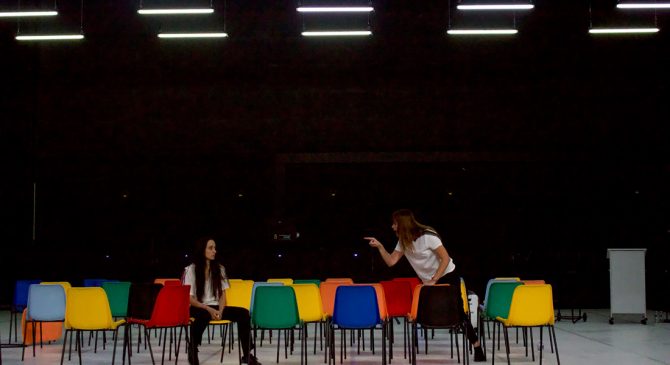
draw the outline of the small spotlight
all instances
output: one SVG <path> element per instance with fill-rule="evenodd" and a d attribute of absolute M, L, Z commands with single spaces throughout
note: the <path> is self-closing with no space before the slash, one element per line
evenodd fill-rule
<path fill-rule="evenodd" d="M 184 257 L 187 258 L 188 258 L 188 254 L 185 254 Z"/>
<path fill-rule="evenodd" d="M 237 193 L 239 194 L 237 196 L 241 198 L 241 197 L 245 196 L 241 193 Z"/>
<path fill-rule="evenodd" d="M 278 254 L 277 256 L 278 258 L 282 258 L 282 254 Z"/>
<path fill-rule="evenodd" d="M 110 259 L 110 255 L 105 255 L 106 260 L 107 259 Z"/>
<path fill-rule="evenodd" d="M 453 192 L 448 192 L 449 197 L 450 196 L 453 196 Z"/>
<path fill-rule="evenodd" d="M 358 253 L 354 253 L 353 255 L 354 257 L 358 257 Z"/>

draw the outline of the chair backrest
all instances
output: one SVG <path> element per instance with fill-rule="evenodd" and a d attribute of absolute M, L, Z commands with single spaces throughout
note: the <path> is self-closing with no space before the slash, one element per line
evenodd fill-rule
<path fill-rule="evenodd" d="M 125 317 L 127 316 L 129 301 L 129 295 L 131 284 L 131 282 L 112 282 L 108 281 L 103 283 L 102 284 L 102 289 L 106 292 L 111 312 L 113 317 Z"/>
<path fill-rule="evenodd" d="M 516 287 L 524 284 L 518 281 L 517 281 L 506 281 L 501 282 L 492 282 L 489 291 L 489 296 L 486 302 L 483 313 L 484 316 L 490 319 L 494 319 L 497 317 L 507 318 L 508 317 L 512 296 Z"/>
<path fill-rule="evenodd" d="M 448 285 L 428 285 L 422 287 L 419 295 L 416 322 L 420 324 L 424 327 L 430 327 L 434 328 L 459 326 L 462 322 L 460 314 L 460 309 L 458 305 L 458 298 L 461 294 L 460 287 Z"/>
<path fill-rule="evenodd" d="M 184 325 L 188 325 L 190 320 L 189 312 L 190 300 L 190 285 L 169 285 L 163 287 L 158 294 L 152 312 L 151 317 L 146 325 L 148 327 L 171 327 Z"/>
<path fill-rule="evenodd" d="M 470 310 L 469 303 L 467 295 L 467 291 L 464 279 L 461 276 L 460 281 L 460 291 L 461 297 L 463 304 L 464 309 L 464 313 L 469 314 Z"/>
<path fill-rule="evenodd" d="M 539 285 L 546 284 L 545 280 L 541 280 L 542 279 L 538 280 L 521 280 L 521 282 L 525 285 Z"/>
<path fill-rule="evenodd" d="M 319 279 L 296 279 L 292 282 L 295 284 L 314 284 L 318 287 L 320 286 L 321 280 Z"/>
<path fill-rule="evenodd" d="M 69 282 L 65 281 L 43 281 L 39 283 L 41 284 L 50 285 L 60 285 L 64 290 L 66 297 L 69 290 L 72 286 Z"/>
<path fill-rule="evenodd" d="M 413 288 L 411 308 L 409 314 L 409 318 L 411 321 L 415 321 L 417 317 L 418 310 L 418 306 L 421 289 L 423 288 L 423 285 L 418 285 Z"/>
<path fill-rule="evenodd" d="M 271 278 L 267 279 L 268 284 L 269 283 L 281 283 L 284 285 L 292 285 L 294 281 L 293 280 L 292 278 Z"/>
<path fill-rule="evenodd" d="M 421 280 L 417 277 L 401 277 L 397 278 L 393 278 L 392 281 L 404 281 L 410 283 L 411 287 L 411 290 L 414 291 L 415 287 L 422 284 Z"/>
<path fill-rule="evenodd" d="M 412 301 L 412 288 L 409 281 L 397 281 L 391 280 L 389 281 L 381 281 L 381 285 L 383 286 L 388 313 L 389 317 L 396 317 L 405 316 L 410 313 Z"/>
<path fill-rule="evenodd" d="M 377 301 L 377 293 L 374 287 L 370 285 L 355 285 L 357 286 L 342 285 L 337 288 L 332 321 L 341 328 L 350 328 L 354 329 L 371 328 L 381 323 L 380 311 Z"/>
<path fill-rule="evenodd" d="M 337 289 L 339 286 L 346 285 L 346 283 L 334 281 L 326 281 L 322 282 L 319 288 L 321 296 L 324 315 L 328 317 L 332 317 Z"/>
<path fill-rule="evenodd" d="M 521 280 L 517 278 L 493 278 L 488 281 L 487 284 L 484 298 L 482 302 L 482 305 L 485 309 L 488 298 L 491 284 L 495 282 L 517 282 Z"/>
<path fill-rule="evenodd" d="M 31 284 L 29 290 L 27 304 L 27 318 L 39 321 L 63 321 L 65 318 L 66 302 L 66 296 L 65 291 L 62 285 L 54 284 Z"/>
<path fill-rule="evenodd" d="M 296 297 L 300 319 L 304 322 L 317 322 L 323 320 L 323 309 L 321 297 L 319 289 L 315 284 L 311 283 L 305 284 L 292 284 Z"/>
<path fill-rule="evenodd" d="M 159 284 L 164 286 L 167 285 L 181 285 L 181 280 L 178 278 L 156 278 L 155 280 L 154 278 L 154 283 Z"/>
<path fill-rule="evenodd" d="M 324 281 L 329 282 L 336 282 L 348 284 L 353 284 L 354 282 L 352 278 L 328 278 Z"/>
<path fill-rule="evenodd" d="M 155 283 L 132 283 L 130 287 L 128 302 L 127 317 L 135 319 L 146 320 L 150 319 L 153 312 L 154 306 L 158 295 L 163 286 Z"/>
<path fill-rule="evenodd" d="M 230 306 L 241 307 L 250 310 L 251 306 L 251 300 L 254 282 L 250 280 L 243 280 L 241 281 L 230 281 L 230 287 L 225 290 L 226 300 L 226 304 Z"/>
<path fill-rule="evenodd" d="M 30 285 L 39 283 L 39 280 L 17 280 L 15 283 L 14 294 L 13 292 L 12 310 L 15 312 L 20 312 L 26 308 L 28 299 L 28 293 Z"/>
<path fill-rule="evenodd" d="M 379 311 L 380 319 L 384 320 L 388 319 L 389 315 L 386 300 L 386 296 L 384 291 L 384 287 L 379 283 L 358 283 L 356 284 L 350 284 L 348 285 L 363 286 L 371 286 L 375 289 L 375 293 L 377 297 L 377 302 Z"/>
<path fill-rule="evenodd" d="M 111 328 L 112 322 L 111 312 L 107 296 L 103 288 L 97 287 L 75 287 L 70 289 L 67 296 L 67 300 L 65 320 L 66 327 L 82 330 L 94 330 Z"/>
<path fill-rule="evenodd" d="M 108 282 L 118 282 L 118 280 L 103 279 L 97 278 L 89 278 L 83 280 L 83 286 L 86 287 L 102 287 L 103 283 Z"/>
<path fill-rule="evenodd" d="M 250 313 L 253 313 L 254 304 L 255 300 L 255 294 L 257 290 L 258 287 L 267 286 L 283 286 L 284 284 L 280 282 L 256 282 L 253 284 L 250 303 Z"/>
<path fill-rule="evenodd" d="M 295 293 L 293 287 L 281 285 L 279 286 L 260 286 L 256 288 L 256 294 L 252 310 L 252 323 L 260 328 L 273 329 L 281 329 L 292 328 L 300 323 L 300 317 Z"/>
<path fill-rule="evenodd" d="M 550 284 L 532 284 L 530 285 L 521 285 L 516 287 L 514 291 L 507 319 L 508 325 L 521 326 L 529 326 L 554 325 L 554 314 L 552 288 Z"/>

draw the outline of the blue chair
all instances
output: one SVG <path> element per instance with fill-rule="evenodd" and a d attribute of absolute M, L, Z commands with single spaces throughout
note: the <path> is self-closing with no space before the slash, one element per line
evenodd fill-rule
<path fill-rule="evenodd" d="M 27 305 L 28 293 L 30 285 L 39 283 L 39 280 L 16 280 L 15 287 L 10 313 L 10 319 L 9 336 L 8 341 L 11 342 L 12 326 L 14 330 L 14 341 L 18 343 L 18 338 L 17 334 L 19 325 L 19 319 Z"/>
<path fill-rule="evenodd" d="M 26 330 L 24 333 L 24 344 L 25 341 L 28 323 L 32 323 L 32 330 L 33 356 L 35 356 L 35 342 L 36 324 L 44 322 L 64 322 L 65 318 L 66 300 L 65 291 L 62 285 L 40 284 L 32 284 L 29 288 L 27 303 Z M 22 360 L 23 362 L 25 351 L 25 345 L 22 350 Z M 42 344 L 42 337 L 39 342 Z M 40 337 L 42 332 L 40 330 Z"/>
<path fill-rule="evenodd" d="M 106 282 L 118 282 L 118 280 L 114 280 L 95 278 L 90 278 L 88 279 L 84 279 L 83 282 L 83 287 L 102 287 L 102 284 Z"/>
<path fill-rule="evenodd" d="M 332 319 L 330 325 L 330 360 L 335 363 L 334 339 L 335 335 L 335 329 L 341 329 L 340 353 L 341 363 L 344 355 L 344 346 L 346 342 L 346 329 L 376 329 L 380 324 L 382 332 L 382 364 L 386 365 L 386 323 L 381 319 L 377 298 L 377 294 L 375 288 L 369 285 L 362 285 L 352 286 L 344 285 L 338 287 L 336 293 Z M 374 338 L 371 338 L 371 343 L 374 343 Z"/>

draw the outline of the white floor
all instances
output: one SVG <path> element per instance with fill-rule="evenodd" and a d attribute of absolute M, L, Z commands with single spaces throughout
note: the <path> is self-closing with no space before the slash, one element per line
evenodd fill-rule
<path fill-rule="evenodd" d="M 670 323 L 655 323 L 653 311 L 648 313 L 649 321 L 647 325 L 640 324 L 640 315 L 615 315 L 616 324 L 612 325 L 608 324 L 609 310 L 596 309 L 584 311 L 588 314 L 587 322 L 580 321 L 576 323 L 566 320 L 557 323 L 556 330 L 560 359 L 562 364 L 596 364 L 621 365 L 670 364 Z M 457 364 L 456 358 L 450 359 L 450 347 L 448 334 L 443 331 L 437 331 L 434 339 L 429 341 L 429 355 L 419 353 L 417 360 L 417 364 Z M 30 348 L 26 349 L 25 365 L 59 364 L 62 341 L 37 350 L 37 354 L 34 358 Z M 344 364 L 381 364 L 380 347 L 378 342 L 376 355 L 372 355 L 367 347 L 359 356 L 354 348 L 350 348 Z M 105 349 L 94 353 L 92 346 L 83 348 L 83 364 L 111 364 L 111 341 Z M 212 343 L 202 345 L 199 352 L 201 364 L 218 364 L 221 352 L 219 336 Z M 267 341 L 258 349 L 257 356 L 262 363 L 267 365 L 276 363 L 276 339 L 271 346 Z M 533 363 L 521 345 L 513 342 L 511 349 L 511 363 L 516 364 L 528 364 Z M 2 348 L 2 364 L 21 364 L 21 348 Z M 401 326 L 395 326 L 396 342 L 392 364 L 406 364 L 407 360 L 403 359 Z M 7 312 L 0 312 L 0 334 L 3 344 L 7 343 L 9 325 Z M 151 359 L 147 350 L 132 356 L 132 364 L 151 364 Z M 312 342 L 310 338 L 309 347 L 309 364 L 323 364 L 323 351 L 318 350 L 315 356 L 312 351 Z M 298 351 L 284 359 L 283 346 L 279 364 L 296 365 L 300 363 Z M 231 353 L 226 352 L 222 364 L 237 364 L 237 348 Z M 503 346 L 500 351 L 496 351 L 495 363 L 502 364 L 507 363 Z M 555 354 L 545 351 L 543 360 L 544 364 L 556 364 Z M 157 339 L 153 339 L 155 357 L 159 363 L 161 349 L 157 345 Z M 180 354 L 179 364 L 187 364 L 186 354 Z M 77 359 L 75 355 L 71 361 L 65 360 L 65 364 L 78 364 Z M 536 347 L 538 347 L 539 335 L 536 329 L 534 337 Z M 120 363 L 120 349 L 117 349 L 117 363 Z M 492 362 L 489 349 L 488 364 Z M 421 339 L 420 348 L 423 352 L 423 340 Z M 336 358 L 339 364 L 339 346 Z M 536 363 L 540 361 L 536 351 Z M 510 336 L 513 341 L 515 337 L 511 332 Z M 544 350 L 549 349 L 547 342 Z M 377 342 L 380 334 L 376 334 Z"/>

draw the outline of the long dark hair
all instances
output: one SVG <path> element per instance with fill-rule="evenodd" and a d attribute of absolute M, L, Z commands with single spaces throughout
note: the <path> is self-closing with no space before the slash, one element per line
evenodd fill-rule
<path fill-rule="evenodd" d="M 207 243 L 214 238 L 208 237 L 202 237 L 197 240 L 194 247 L 193 258 L 193 264 L 195 265 L 196 295 L 198 300 L 202 300 L 205 290 L 205 284 L 206 276 L 205 269 L 207 266 L 205 252 L 207 247 Z M 215 256 L 215 259 L 210 261 L 209 265 L 210 277 L 213 295 L 218 299 L 222 293 L 222 266 L 220 265 Z"/>
<path fill-rule="evenodd" d="M 418 222 L 411 211 L 407 209 L 401 209 L 396 211 L 392 215 L 392 219 L 397 225 L 397 229 L 396 231 L 400 242 L 404 250 L 413 251 L 413 241 L 426 233 L 431 233 L 437 235 L 436 229 Z"/>

